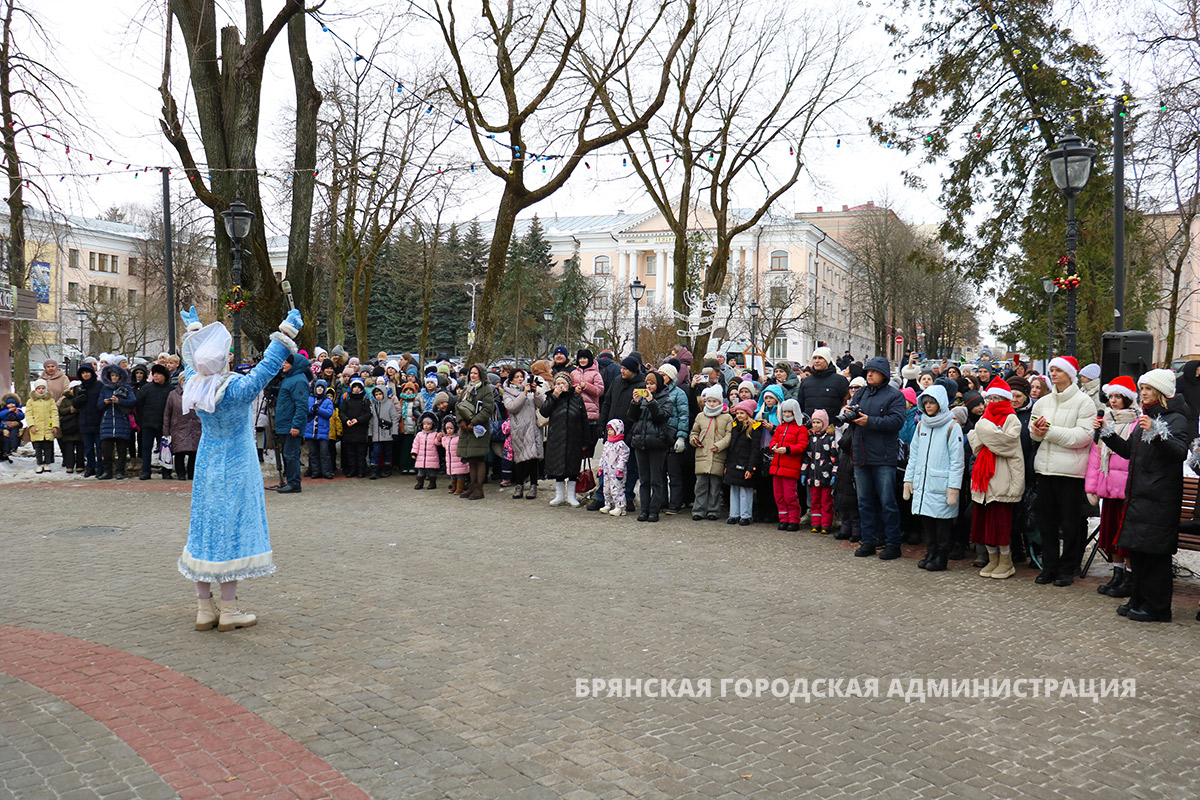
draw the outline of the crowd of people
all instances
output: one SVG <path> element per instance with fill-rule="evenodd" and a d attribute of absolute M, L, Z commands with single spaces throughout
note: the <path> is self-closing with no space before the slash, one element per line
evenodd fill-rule
<path fill-rule="evenodd" d="M 550 506 L 578 507 L 653 524 L 666 514 L 743 526 L 760 522 L 855 542 L 857 557 L 899 558 L 902 542 L 926 546 L 917 567 L 933 573 L 972 555 L 982 578 L 1009 579 L 1020 564 L 1041 562 L 1037 584 L 1069 587 L 1079 574 L 1090 516 L 1099 516 L 1098 545 L 1115 567 L 1100 593 L 1124 600 L 1117 612 L 1137 622 L 1171 620 L 1172 556 L 1176 549 L 1185 462 L 1197 433 L 1200 404 L 1200 361 L 1186 365 L 1178 387 L 1176 373 L 1160 368 L 1100 385 L 1100 367 L 1060 355 L 1040 376 L 1020 357 L 1003 364 L 918 366 L 914 353 L 897 372 L 883 356 L 861 362 L 819 346 L 803 368 L 783 360 L 763 375 L 737 365 L 738 354 L 706 353 L 698 365 L 686 346 L 677 346 L 663 363 L 649 364 L 639 355 L 560 348 L 527 368 L 510 364 L 455 366 L 445 358 L 421 367 L 414 355 L 361 361 L 338 348 L 288 354 L 279 376 L 252 404 L 261 460 L 269 447 L 282 457 L 279 493 L 300 493 L 303 479 L 413 477 L 413 490 L 438 490 L 472 501 L 483 500 L 487 483 L 498 483 L 512 499 L 537 499 L 541 479 L 554 485 Z M 9 394 L 0 415 L 5 459 L 23 435 L 35 444 L 37 471 L 51 469 L 57 439 L 65 470 L 107 481 L 140 469 L 140 477 L 190 478 L 201 427 L 197 415 L 180 407 L 184 375 L 177 357 L 164 353 L 150 366 L 108 354 L 82 363 L 71 380 L 50 360 L 25 403 Z"/>

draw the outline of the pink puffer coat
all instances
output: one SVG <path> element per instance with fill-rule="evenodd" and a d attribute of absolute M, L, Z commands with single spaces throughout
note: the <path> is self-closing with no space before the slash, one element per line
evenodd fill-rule
<path fill-rule="evenodd" d="M 582 384 L 583 388 L 582 394 L 586 411 L 587 418 L 593 422 L 599 419 L 600 400 L 605 388 L 603 377 L 594 359 L 591 364 L 585 369 L 576 368 L 571 374 L 573 384 Z"/>
<path fill-rule="evenodd" d="M 446 473 L 452 476 L 469 474 L 470 468 L 469 464 L 458 457 L 458 446 L 459 438 L 457 434 L 454 435 L 444 435 L 442 441 L 446 454 Z"/>
<path fill-rule="evenodd" d="M 437 444 L 437 433 L 433 431 L 426 431 L 422 430 L 415 435 L 412 450 L 416 468 L 436 470 L 440 469 L 440 462 Z"/>
<path fill-rule="evenodd" d="M 1102 441 L 1092 445 L 1089 455 L 1085 484 L 1085 493 L 1107 499 L 1125 499 L 1129 467 L 1128 461 L 1112 452 Z M 1117 412 L 1108 408 L 1105 412 L 1105 426 L 1111 426 L 1123 438 L 1128 439 L 1137 418 L 1135 409 L 1124 409 Z"/>

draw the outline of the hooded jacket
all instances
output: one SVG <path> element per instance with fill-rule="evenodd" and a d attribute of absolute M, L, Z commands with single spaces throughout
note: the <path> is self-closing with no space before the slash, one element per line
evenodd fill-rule
<path fill-rule="evenodd" d="M 792 371 L 791 365 L 785 361 L 778 361 L 773 369 L 783 369 L 786 373 L 786 378 L 782 383 L 774 381 L 766 387 L 764 387 L 764 391 L 772 385 L 778 387 L 781 391 L 782 395 L 782 399 L 799 399 L 800 395 L 800 380 Z"/>
<path fill-rule="evenodd" d="M 536 392 L 525 391 L 524 386 L 519 387 L 510 383 L 503 385 L 503 401 L 507 410 L 513 462 L 520 463 L 543 458 L 543 438 L 537 424 L 536 411 L 544 402 L 544 398 Z"/>
<path fill-rule="evenodd" d="M 308 416 L 309 376 L 309 360 L 303 355 L 295 354 L 291 356 L 292 366 L 286 374 L 280 386 L 275 413 L 275 434 L 288 435 L 292 429 L 304 431 Z"/>
<path fill-rule="evenodd" d="M 1200 360 L 1194 360 L 1186 362 L 1177 380 L 1177 390 L 1187 404 L 1187 410 L 1185 416 L 1187 433 L 1194 439 L 1197 435 L 1200 419 L 1200 377 L 1197 377 L 1197 372 L 1200 368 Z"/>
<path fill-rule="evenodd" d="M 101 412 L 99 428 L 100 439 L 127 439 L 131 437 L 132 431 L 128 415 L 135 409 L 137 400 L 129 381 L 129 373 L 117 364 L 110 364 L 102 369 L 100 389 L 97 398 L 97 406 Z M 115 384 L 110 377 L 115 374 L 120 378 Z M 116 402 L 105 403 L 110 398 Z"/>
<path fill-rule="evenodd" d="M 680 367 L 677 374 L 676 385 L 680 387 L 690 386 L 692 374 L 692 368 L 694 361 L 694 356 L 688 348 L 680 344 L 676 350 L 676 358 L 680 363 Z"/>
<path fill-rule="evenodd" d="M 633 420 L 629 445 L 636 450 L 665 450 L 672 446 L 676 437 L 671 414 L 673 407 L 669 387 L 665 386 L 648 399 L 639 399 L 632 404 L 629 413 Z"/>
<path fill-rule="evenodd" d="M 761 423 L 752 419 L 744 425 L 734 418 L 730 433 L 730 445 L 726 453 L 725 469 L 723 482 L 726 484 L 745 487 L 754 485 L 755 477 L 754 472 L 759 468 L 763 450 L 759 444 Z M 752 473 L 748 480 L 745 476 L 746 470 Z"/>
<path fill-rule="evenodd" d="M 779 412 L 779 424 L 775 427 L 770 443 L 772 455 L 769 471 L 771 476 L 796 480 L 800 477 L 804 454 L 807 449 L 809 434 L 808 429 L 799 423 L 800 407 L 796 399 L 788 398 L 781 404 Z M 793 415 L 792 421 L 785 421 L 783 416 L 785 411 L 791 411 Z M 786 452 L 776 453 L 774 448 L 784 448 Z"/>
<path fill-rule="evenodd" d="M 586 408 L 588 419 L 594 422 L 599 419 L 600 406 L 605 386 L 603 377 L 595 360 L 593 358 L 591 364 L 586 368 L 576 368 L 571 373 L 573 383 L 583 385 L 582 397 Z"/>
<path fill-rule="evenodd" d="M 100 391 L 100 383 L 96 373 L 92 372 L 90 377 L 81 380 L 81 385 L 76 391 L 72 403 L 79 413 L 79 429 L 81 434 L 98 434 L 103 410 L 98 403 Z"/>
<path fill-rule="evenodd" d="M 618 371 L 618 378 L 608 387 L 601 410 L 600 420 L 605 423 L 612 419 L 620 419 L 625 423 L 627 443 L 631 435 L 633 419 L 631 413 L 632 397 L 635 388 L 644 387 L 645 375 L 640 371 L 627 381 Z"/>
<path fill-rule="evenodd" d="M 488 380 L 484 377 L 477 388 L 464 380 L 462 385 L 460 398 L 454 406 L 454 412 L 459 431 L 458 456 L 463 459 L 478 459 L 485 458 L 491 450 L 490 425 L 495 409 L 495 394 Z M 487 375 L 486 369 L 479 363 L 474 366 L 483 377 Z M 484 430 L 482 436 L 476 436 L 474 430 L 475 426 L 482 426 Z"/>
<path fill-rule="evenodd" d="M 80 440 L 79 423 L 79 411 L 74 405 L 75 390 L 68 388 L 58 402 L 60 440 L 73 442 Z"/>
<path fill-rule="evenodd" d="M 925 399 L 930 398 L 938 403 L 939 413 L 933 417 L 923 413 L 912 441 L 904 482 L 912 485 L 912 514 L 941 519 L 956 518 L 962 498 L 952 506 L 947 501 L 946 494 L 949 489 L 960 489 L 963 479 L 965 458 L 962 432 L 950 413 L 945 388 L 935 384 L 918 396 L 918 407 L 924 408 Z"/>
<path fill-rule="evenodd" d="M 387 395 L 387 389 L 381 389 L 382 397 L 375 399 L 375 389 L 372 389 L 370 395 L 371 419 L 369 429 L 371 439 L 375 442 L 390 441 L 397 430 L 399 419 L 395 404 Z M 384 423 L 389 423 L 385 427 Z"/>
<path fill-rule="evenodd" d="M 1117 546 L 1150 554 L 1173 554 L 1177 550 L 1179 511 L 1183 498 L 1183 476 L 1182 463 L 1187 455 L 1190 435 L 1185 414 L 1188 405 L 1182 396 L 1176 395 L 1162 404 L 1155 404 L 1145 408 L 1143 413 L 1151 418 L 1151 428 L 1146 432 L 1136 425 L 1127 441 L 1114 432 L 1103 437 L 1104 442 L 1118 455 L 1129 460 L 1129 475 L 1126 490 L 1126 505 Z"/>
<path fill-rule="evenodd" d="M 877 387 L 870 384 L 858 391 L 854 401 L 868 418 L 866 425 L 850 424 L 850 430 L 853 440 L 854 466 L 898 466 L 899 433 L 905 422 L 905 401 L 902 393 L 888 382 L 891 376 L 890 364 L 886 358 L 875 357 L 868 360 L 864 369 L 880 372 L 884 377 L 884 383 Z M 808 378 L 801 385 L 807 387 L 812 378 Z M 829 412 L 832 420 L 837 410 Z"/>
<path fill-rule="evenodd" d="M 308 407 L 306 424 L 302 435 L 307 439 L 330 439 L 330 422 L 334 413 L 334 405 L 328 394 L 328 387 L 319 395 L 315 393 L 316 386 L 314 386 L 314 393 L 309 396 L 307 402 Z M 325 383 L 322 379 L 316 383 Z"/>
<path fill-rule="evenodd" d="M 163 420 L 167 399 L 172 389 L 167 381 L 160 385 L 151 379 L 143 384 L 138 391 L 136 397 L 137 419 L 139 427 L 157 430 L 161 430 L 163 426 Z"/>
<path fill-rule="evenodd" d="M 352 383 L 350 391 L 339 407 L 339 414 L 343 423 L 342 441 L 354 444 L 364 443 L 368 440 L 372 418 L 370 402 L 365 393 L 356 393 Z M 353 420 L 353 425 L 349 424 Z"/>
<path fill-rule="evenodd" d="M 1096 409 L 1090 398 L 1073 383 L 1060 393 L 1051 383 L 1049 394 L 1038 399 L 1033 408 L 1032 419 L 1046 418 L 1051 425 L 1044 438 L 1038 436 L 1031 423 L 1030 434 L 1033 441 L 1040 443 L 1035 458 L 1035 469 L 1038 474 L 1084 479 L 1086 473 L 1088 457 L 1093 435 L 1093 421 L 1096 415 Z"/>

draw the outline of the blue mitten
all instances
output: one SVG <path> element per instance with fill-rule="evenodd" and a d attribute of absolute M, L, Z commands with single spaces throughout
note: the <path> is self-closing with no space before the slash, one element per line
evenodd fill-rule
<path fill-rule="evenodd" d="M 193 332 L 203 327 L 200 322 L 198 312 L 193 304 L 189 310 L 180 310 L 180 316 L 185 325 L 188 332 Z"/>
<path fill-rule="evenodd" d="M 298 309 L 291 309 L 286 318 L 279 326 L 279 331 L 291 338 L 295 338 L 299 331 L 303 326 L 303 322 L 301 314 Z"/>

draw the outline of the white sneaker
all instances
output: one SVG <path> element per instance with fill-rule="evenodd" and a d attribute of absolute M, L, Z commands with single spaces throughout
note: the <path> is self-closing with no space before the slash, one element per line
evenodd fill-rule
<path fill-rule="evenodd" d="M 614 516 L 620 517 L 625 515 L 626 511 L 624 507 L 614 507 L 609 513 Z"/>
<path fill-rule="evenodd" d="M 604 513 L 605 514 L 609 513 L 612 509 L 612 507 L 606 504 L 599 509 L 600 513 Z"/>

